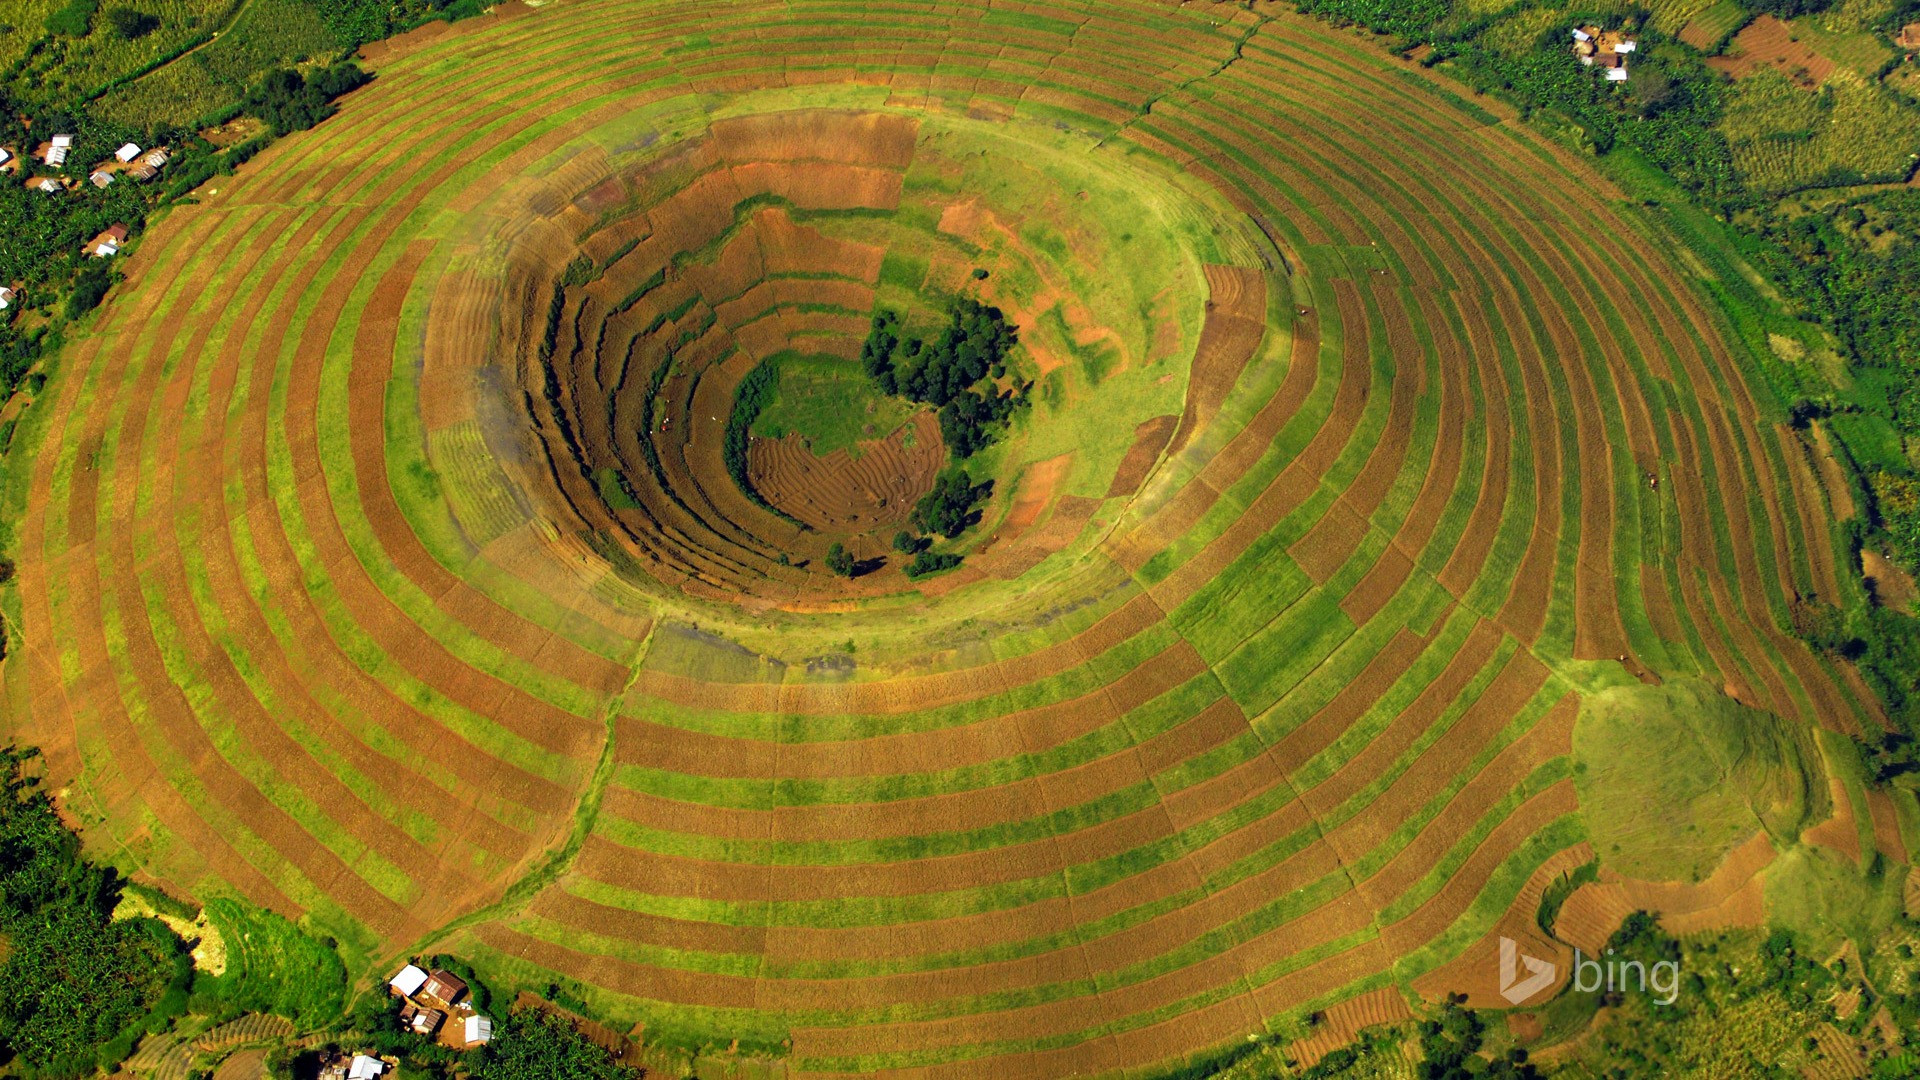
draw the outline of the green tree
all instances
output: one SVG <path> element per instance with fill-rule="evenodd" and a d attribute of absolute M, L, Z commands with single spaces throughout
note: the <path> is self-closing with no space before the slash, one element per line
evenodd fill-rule
<path fill-rule="evenodd" d="M 1017 340 L 1015 329 L 998 309 L 964 297 L 951 308 L 948 323 L 937 337 L 925 340 L 905 336 L 899 313 L 884 309 L 874 316 L 861 356 L 864 370 L 882 392 L 933 405 L 938 411 L 943 440 L 953 460 L 965 459 L 990 443 L 998 426 L 1025 402 L 1025 391 L 1001 390 L 991 381 L 1005 374 L 1008 354 Z"/>
<path fill-rule="evenodd" d="M 829 548 L 825 559 L 826 567 L 835 574 L 844 577 L 852 577 L 856 568 L 855 558 L 841 543 L 836 541 Z"/>

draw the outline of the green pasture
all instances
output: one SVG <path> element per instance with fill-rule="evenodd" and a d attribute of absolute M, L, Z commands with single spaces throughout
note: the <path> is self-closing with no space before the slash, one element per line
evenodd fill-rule
<path fill-rule="evenodd" d="M 801 437 L 814 456 L 825 456 L 841 449 L 855 450 L 859 442 L 884 439 L 910 420 L 916 409 L 903 398 L 882 395 L 856 364 L 840 357 L 785 354 L 771 358 L 778 372 L 773 396 L 751 426 L 753 436 L 778 439 L 792 433 Z"/>

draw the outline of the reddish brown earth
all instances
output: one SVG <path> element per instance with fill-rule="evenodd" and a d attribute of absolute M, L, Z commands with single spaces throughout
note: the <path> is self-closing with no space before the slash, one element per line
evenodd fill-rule
<path fill-rule="evenodd" d="M 1805 43 L 1794 40 L 1792 26 L 1771 14 L 1761 14 L 1732 38 L 1725 55 L 1706 58 L 1708 65 L 1735 78 L 1742 78 L 1763 70 L 1772 69 L 1786 76 L 1799 85 L 1811 89 L 1824 82 L 1837 65 Z"/>
<path fill-rule="evenodd" d="M 841 448 L 817 457 L 797 432 L 778 439 L 754 438 L 750 442 L 748 474 L 753 485 L 773 506 L 824 532 L 871 532 L 904 522 L 921 495 L 929 491 L 946 457 L 937 422 L 931 412 L 923 411 L 884 439 L 866 440 L 851 448 Z"/>

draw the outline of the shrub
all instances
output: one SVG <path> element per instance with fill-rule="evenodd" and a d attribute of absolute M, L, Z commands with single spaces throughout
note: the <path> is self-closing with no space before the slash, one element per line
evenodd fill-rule
<path fill-rule="evenodd" d="M 115 276 L 107 267 L 104 260 L 90 259 L 76 278 L 73 292 L 69 294 L 65 304 L 65 313 L 68 319 L 77 319 L 99 305 L 116 280 Z"/>
<path fill-rule="evenodd" d="M 917 554 L 927 549 L 932 542 L 926 538 L 919 536 L 905 530 L 897 531 L 892 542 L 893 548 L 900 553 L 910 555 Z"/>
<path fill-rule="evenodd" d="M 276 136 L 310 128 L 332 115 L 334 99 L 364 84 L 370 78 L 354 63 L 342 63 L 304 76 L 296 70 L 284 68 L 269 71 L 247 96 L 243 103 L 243 110 L 267 123 Z"/>

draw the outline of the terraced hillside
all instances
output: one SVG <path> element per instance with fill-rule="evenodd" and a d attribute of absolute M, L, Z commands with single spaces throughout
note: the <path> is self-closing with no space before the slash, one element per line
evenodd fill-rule
<path fill-rule="evenodd" d="M 45 747 L 66 807 L 101 851 L 182 893 L 240 896 L 325 929 L 360 975 L 431 942 L 512 983 L 565 982 L 622 1025 L 782 1055 L 793 1074 L 1039 1077 L 1164 1066 L 1263 1034 L 1292 1039 L 1317 1009 L 1341 1025 L 1406 1015 L 1405 991 L 1461 990 L 1493 1005 L 1493 936 L 1564 955 L 1533 921 L 1551 879 L 1592 858 L 1571 739 L 1585 696 L 1684 675 L 1789 722 L 1857 734 L 1883 725 L 1859 679 L 1785 630 L 1796 597 L 1837 593 L 1827 486 L 1687 257 L 1587 165 L 1365 41 L 1283 11 L 1203 4 L 679 4 L 576 0 L 398 43 L 331 121 L 276 146 L 152 228 L 93 333 L 75 347 L 15 444 L 36 443 L 19 546 L 18 652 L 6 668 L 10 732 Z M 877 302 L 919 310 L 973 288 L 1013 314 L 1039 405 L 983 463 L 998 484 L 961 569 L 916 585 L 887 572 L 845 582 L 797 565 L 828 537 L 746 497 L 720 461 L 731 390 L 754 361 L 786 350 L 852 358 Z M 1747 844 L 1698 890 L 1608 880 L 1571 907 L 1588 924 L 1643 895 L 1709 910 L 1767 863 Z M 1898 821 L 1864 796 L 1839 831 L 1904 862 Z"/>

